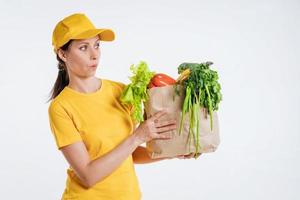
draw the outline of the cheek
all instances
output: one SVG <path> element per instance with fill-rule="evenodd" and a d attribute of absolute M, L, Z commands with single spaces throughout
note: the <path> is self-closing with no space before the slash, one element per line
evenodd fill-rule
<path fill-rule="evenodd" d="M 77 71 L 83 69 L 88 64 L 87 62 L 87 58 L 83 55 L 75 54 L 70 58 L 70 62 L 71 66 L 70 66 L 72 69 Z"/>

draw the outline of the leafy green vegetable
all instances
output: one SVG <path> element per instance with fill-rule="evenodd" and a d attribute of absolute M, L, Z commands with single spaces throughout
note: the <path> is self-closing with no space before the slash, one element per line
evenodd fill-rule
<path fill-rule="evenodd" d="M 148 100 L 147 86 L 154 75 L 156 73 L 150 71 L 146 62 L 141 61 L 138 65 L 134 66 L 134 64 L 130 65 L 130 69 L 133 74 L 133 76 L 128 78 L 132 81 L 131 82 L 130 84 L 126 86 L 121 95 L 120 99 L 122 103 L 128 105 L 132 105 L 133 107 L 132 118 L 137 122 L 141 122 L 145 119 L 143 119 L 142 103 Z"/>
<path fill-rule="evenodd" d="M 190 69 L 190 74 L 188 78 L 182 82 L 184 88 L 186 93 L 182 108 L 182 115 L 180 125 L 179 134 L 181 134 L 183 121 L 184 121 L 184 117 L 188 112 L 190 117 L 189 138 L 189 143 L 192 137 L 194 138 L 196 149 L 196 153 L 198 153 L 200 145 L 199 140 L 199 119 L 199 111 L 201 106 L 207 109 L 210 116 L 210 126 L 211 130 L 213 129 L 212 112 L 218 110 L 219 102 L 222 100 L 221 87 L 218 81 L 218 76 L 217 72 L 208 68 L 214 63 L 210 62 L 203 63 L 182 63 L 178 68 L 178 74 L 182 73 L 185 69 Z M 177 89 L 175 89 L 175 93 L 178 93 Z"/>

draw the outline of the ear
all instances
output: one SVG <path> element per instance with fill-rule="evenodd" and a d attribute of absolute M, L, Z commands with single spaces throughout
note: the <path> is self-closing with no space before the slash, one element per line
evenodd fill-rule
<path fill-rule="evenodd" d="M 57 53 L 60 59 L 64 61 L 65 63 L 66 61 L 66 52 L 61 49 L 59 49 L 58 48 Z"/>

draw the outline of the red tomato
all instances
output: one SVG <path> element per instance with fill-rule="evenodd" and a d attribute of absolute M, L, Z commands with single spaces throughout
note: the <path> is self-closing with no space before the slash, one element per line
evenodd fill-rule
<path fill-rule="evenodd" d="M 148 85 L 148 89 L 149 88 L 155 87 L 151 81 L 150 82 Z"/>
<path fill-rule="evenodd" d="M 171 77 L 167 75 L 162 73 L 157 73 L 159 74 L 156 74 L 152 77 L 151 82 L 154 86 L 155 87 L 164 87 L 162 86 L 172 85 L 176 83 L 176 80 Z"/>

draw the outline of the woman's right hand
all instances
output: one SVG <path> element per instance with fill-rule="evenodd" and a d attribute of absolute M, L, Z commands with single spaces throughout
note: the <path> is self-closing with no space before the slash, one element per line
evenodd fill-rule
<path fill-rule="evenodd" d="M 167 120 L 163 121 L 159 119 L 166 114 L 166 111 L 160 111 L 156 113 L 151 117 L 143 122 L 135 129 L 134 133 L 136 140 L 138 144 L 139 145 L 145 142 L 147 142 L 154 139 L 168 139 L 172 138 L 172 135 L 168 134 L 170 135 L 164 134 L 166 133 L 176 129 L 176 120 Z"/>

